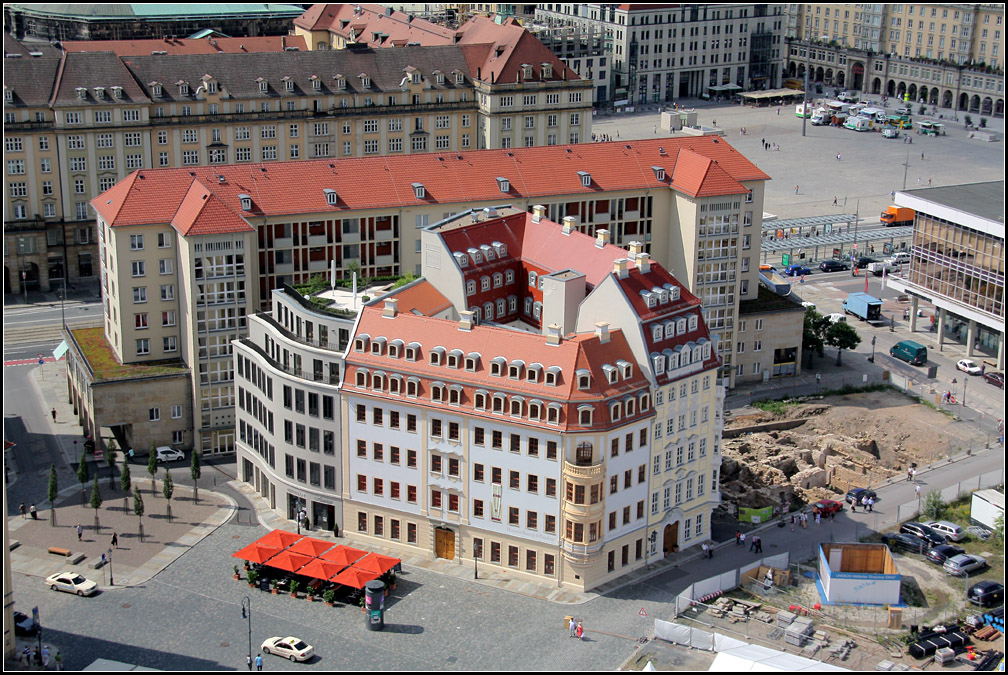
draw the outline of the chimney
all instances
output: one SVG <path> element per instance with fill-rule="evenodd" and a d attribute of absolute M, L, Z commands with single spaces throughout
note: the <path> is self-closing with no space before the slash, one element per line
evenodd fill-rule
<path fill-rule="evenodd" d="M 638 270 L 643 274 L 650 272 L 650 258 L 649 254 L 645 252 L 642 252 L 635 255 Z"/>
<path fill-rule="evenodd" d="M 577 223 L 577 219 L 573 216 L 567 216 L 563 218 L 563 222 L 562 233 L 568 236 L 575 228 Z"/>
<path fill-rule="evenodd" d="M 605 344 L 609 342 L 609 322 L 600 322 L 595 324 L 596 326 L 595 334 L 598 337 L 601 344 Z"/>
<path fill-rule="evenodd" d="M 639 241 L 630 241 L 629 244 L 629 250 L 631 259 L 636 259 L 637 255 L 643 252 L 643 243 Z"/>
<path fill-rule="evenodd" d="M 628 276 L 628 268 L 629 260 L 625 258 L 621 258 L 614 261 L 614 266 L 613 273 L 620 279 L 626 279 Z"/>
<path fill-rule="evenodd" d="M 397 299 L 386 299 L 384 302 L 384 308 L 382 314 L 383 318 L 395 318 L 397 313 Z"/>
<path fill-rule="evenodd" d="M 540 222 L 545 216 L 546 211 L 546 207 L 542 205 L 534 205 L 532 211 L 533 215 L 532 218 L 533 222 Z"/>
<path fill-rule="evenodd" d="M 551 324 L 547 327 L 546 340 L 546 345 L 559 345 L 561 341 L 561 328 L 559 324 Z"/>
<path fill-rule="evenodd" d="M 460 316 L 458 330 L 462 331 L 471 332 L 473 325 L 473 311 L 464 310 L 459 312 Z"/>
<path fill-rule="evenodd" d="M 596 238 L 595 247 L 602 248 L 609 243 L 610 239 L 610 234 L 609 230 L 602 228 L 596 230 Z"/>

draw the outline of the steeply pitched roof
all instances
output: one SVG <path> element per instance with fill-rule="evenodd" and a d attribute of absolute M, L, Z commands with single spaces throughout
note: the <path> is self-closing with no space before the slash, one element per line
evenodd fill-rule
<path fill-rule="evenodd" d="M 261 36 L 259 37 L 219 37 L 204 39 L 187 39 L 175 38 L 123 40 L 65 41 L 61 43 L 65 52 L 91 52 L 110 51 L 121 57 L 126 56 L 150 55 L 154 52 L 167 52 L 167 54 L 198 54 L 280 52 L 290 48 L 306 52 L 307 46 L 302 36 Z"/>
<path fill-rule="evenodd" d="M 492 19 L 481 16 L 475 16 L 458 29 L 461 35 L 460 44 L 484 44 L 492 46 L 481 66 L 481 79 L 498 83 L 515 83 L 525 81 L 522 72 L 522 64 L 532 65 L 532 76 L 528 81 L 577 80 L 582 79 L 558 58 L 537 38 L 510 18 L 499 25 Z M 542 63 L 550 63 L 552 72 L 548 78 L 543 76 Z"/>
<path fill-rule="evenodd" d="M 406 13 L 377 4 L 355 3 L 334 4 L 318 3 L 313 5 L 294 21 L 295 26 L 314 31 L 325 30 L 348 39 L 351 28 L 356 28 L 357 41 L 374 46 L 392 46 L 394 41 L 403 44 L 407 42 L 425 45 L 442 44 L 451 44 L 456 31 L 422 19 L 415 18 Z"/>
<path fill-rule="evenodd" d="M 33 107 L 40 106 L 48 106 L 54 83 L 57 77 L 61 63 L 59 58 L 25 56 L 17 59 L 5 59 L 3 78 L 4 89 L 12 92 L 12 105 Z"/>
<path fill-rule="evenodd" d="M 661 166 L 672 178 L 672 186 L 683 185 L 692 194 L 721 194 L 704 187 L 715 178 L 724 185 L 723 176 L 702 159 L 714 160 L 733 180 L 729 194 L 736 194 L 741 181 L 768 180 L 767 176 L 722 139 L 699 137 L 525 148 L 355 158 L 141 170 L 124 179 L 132 184 L 127 192 L 116 186 L 92 201 L 96 208 L 110 224 L 169 223 L 193 178 L 197 178 L 231 208 L 238 209 L 238 194 L 251 195 L 254 214 L 263 215 L 306 213 L 338 213 L 349 210 L 488 201 L 507 202 L 514 199 L 530 199 L 558 195 L 575 196 L 642 188 L 667 189 L 670 182 L 658 180 L 651 166 Z M 510 191 L 502 195 L 496 179 L 499 175 L 510 180 Z M 419 182 L 425 186 L 426 197 L 418 199 L 411 184 Z M 325 189 L 336 191 L 337 205 L 328 204 Z M 584 186 L 580 170 L 590 175 L 590 185 Z M 680 167 L 678 158 L 689 157 Z"/>
<path fill-rule="evenodd" d="M 225 204 L 202 184 L 194 180 L 171 222 L 172 226 L 183 236 L 227 233 L 231 232 L 254 231 L 253 227 Z"/>
<path fill-rule="evenodd" d="M 110 103 L 133 104 L 140 102 L 149 103 L 148 97 L 119 58 L 115 54 L 108 52 L 98 53 L 69 53 L 64 56 L 61 71 L 51 98 L 51 104 L 55 106 L 75 106 L 98 103 L 105 106 Z M 105 99 L 99 102 L 94 93 L 94 87 L 105 87 Z M 112 90 L 114 86 L 122 87 L 122 99 L 112 99 Z M 77 93 L 78 87 L 86 90 L 85 99 L 80 99 Z"/>

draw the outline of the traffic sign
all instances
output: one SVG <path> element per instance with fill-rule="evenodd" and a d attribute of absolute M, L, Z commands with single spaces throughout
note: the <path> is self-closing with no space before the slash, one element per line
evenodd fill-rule
<path fill-rule="evenodd" d="M 782 265 L 786 266 L 790 265 L 790 254 L 788 253 L 783 253 L 782 256 Z"/>
<path fill-rule="evenodd" d="M 647 617 L 647 614 L 644 608 L 642 607 L 639 612 L 639 615 L 643 617 Z"/>

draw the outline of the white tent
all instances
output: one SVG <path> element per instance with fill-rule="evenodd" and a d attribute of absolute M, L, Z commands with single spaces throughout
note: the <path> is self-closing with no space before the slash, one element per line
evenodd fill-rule
<path fill-rule="evenodd" d="M 744 645 L 729 648 L 719 652 L 709 668 L 709 672 L 759 672 L 846 671 L 846 669 L 803 657 L 756 645 Z"/>

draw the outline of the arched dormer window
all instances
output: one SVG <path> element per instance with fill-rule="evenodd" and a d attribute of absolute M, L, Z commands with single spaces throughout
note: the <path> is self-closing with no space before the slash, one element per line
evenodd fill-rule
<path fill-rule="evenodd" d="M 509 402 L 509 414 L 514 417 L 518 417 L 522 416 L 524 400 L 521 396 L 513 396 Z"/>
<path fill-rule="evenodd" d="M 493 358 L 490 363 L 490 375 L 498 377 L 503 377 L 506 363 L 506 358 L 498 356 Z"/>
<path fill-rule="evenodd" d="M 368 381 L 368 371 L 364 369 L 358 369 L 355 374 L 356 384 L 359 387 L 367 387 Z"/>
<path fill-rule="evenodd" d="M 491 410 L 493 413 L 502 414 L 504 413 L 505 405 L 505 396 L 502 394 L 494 394 L 492 397 L 492 405 Z"/>
<path fill-rule="evenodd" d="M 580 426 L 587 427 L 591 426 L 593 422 L 594 407 L 590 405 L 585 404 L 578 406 L 578 422 Z"/>
<path fill-rule="evenodd" d="M 578 390 L 586 390 L 590 388 L 591 384 L 591 377 L 590 372 L 586 369 L 577 369 L 575 374 Z"/>
<path fill-rule="evenodd" d="M 609 405 L 610 421 L 615 422 L 619 421 L 621 418 L 622 403 L 618 402 L 611 402 Z"/>
<path fill-rule="evenodd" d="M 548 424 L 560 424 L 561 405 L 555 403 L 551 403 L 546 406 L 547 414 L 546 420 Z"/>
<path fill-rule="evenodd" d="M 435 366 L 440 366 L 444 364 L 445 348 L 437 345 L 436 347 L 432 348 L 430 352 L 429 359 L 430 365 Z"/>
<path fill-rule="evenodd" d="M 488 393 L 484 390 L 477 390 L 474 394 L 474 408 L 478 410 L 487 410 L 487 403 Z"/>

